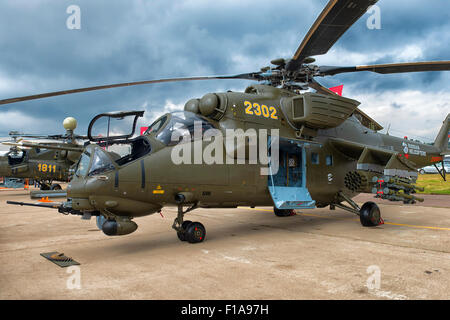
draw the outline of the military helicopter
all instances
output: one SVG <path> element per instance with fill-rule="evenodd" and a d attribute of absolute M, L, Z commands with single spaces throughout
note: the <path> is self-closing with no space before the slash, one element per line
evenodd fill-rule
<path fill-rule="evenodd" d="M 351 199 L 359 193 L 368 192 L 379 198 L 411 204 L 424 200 L 414 195 L 420 188 L 416 185 L 417 169 L 430 164 L 440 162 L 447 151 L 450 114 L 446 118 L 432 146 L 379 133 L 383 127 L 358 108 L 359 101 L 337 95 L 317 82 L 315 78 L 346 73 L 368 71 L 383 74 L 409 72 L 450 70 L 450 61 L 438 61 L 343 67 L 314 65 L 312 56 L 325 54 L 353 23 L 358 20 L 376 0 L 330 0 L 302 41 L 292 58 L 271 60 L 272 67 L 264 67 L 260 71 L 233 75 L 162 79 L 106 85 L 0 100 L 2 104 L 88 91 L 127 86 L 167 82 L 218 79 L 244 79 L 262 82 L 248 87 L 244 92 L 230 92 L 209 93 L 200 98 L 187 101 L 183 111 L 169 113 L 155 120 L 141 137 L 107 137 L 109 144 L 124 143 L 131 146 L 131 153 L 118 159 L 95 143 L 97 139 L 88 131 L 89 143 L 85 148 L 77 164 L 74 176 L 67 188 L 67 202 L 51 204 L 35 204 L 9 201 L 10 204 L 49 207 L 66 214 L 103 217 L 102 230 L 107 235 L 123 235 L 133 233 L 137 228 L 134 218 L 152 214 L 167 206 L 175 206 L 179 209 L 173 225 L 180 240 L 195 243 L 205 241 L 206 229 L 201 223 L 184 220 L 184 215 L 197 208 L 234 208 L 238 206 L 273 206 L 276 216 L 290 216 L 293 209 L 311 209 L 329 206 L 332 211 L 337 207 L 358 215 L 363 226 L 378 226 L 382 221 L 379 207 L 372 200 L 360 206 Z M 245 135 L 252 130 L 261 132 L 270 129 L 265 142 L 257 146 L 268 159 L 267 163 L 251 161 L 249 154 L 255 144 L 251 135 Z M 200 157 L 200 163 L 195 159 L 198 146 L 220 161 L 209 163 Z M 220 134 L 226 136 L 228 131 L 237 133 L 231 141 L 242 139 L 228 148 L 227 141 L 217 144 Z M 195 158 L 193 163 L 174 161 L 174 155 L 181 155 L 181 148 L 183 156 L 189 154 Z M 142 112 L 130 112 L 129 116 L 140 117 Z M 317 92 L 303 92 L 311 88 Z"/>
<path fill-rule="evenodd" d="M 67 132 L 62 135 L 47 135 L 25 134 L 14 131 L 8 133 L 13 141 L 1 143 L 11 146 L 10 151 L 4 156 L 0 156 L 0 176 L 20 178 L 28 178 L 38 182 L 41 190 L 61 190 L 61 185 L 53 181 L 69 182 L 69 168 L 77 162 L 84 147 L 76 142 L 76 139 L 85 139 L 85 137 L 74 134 L 77 123 L 76 119 L 72 117 L 67 117 L 62 123 Z M 54 143 L 37 143 L 29 141 L 24 141 L 23 138 L 54 140 L 62 140 L 62 142 Z"/>

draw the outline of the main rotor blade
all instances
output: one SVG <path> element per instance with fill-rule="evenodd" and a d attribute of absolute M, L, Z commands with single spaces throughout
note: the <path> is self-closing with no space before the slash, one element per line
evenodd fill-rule
<path fill-rule="evenodd" d="M 330 0 L 324 9 L 314 23 L 308 32 L 292 58 L 287 65 L 287 69 L 291 71 L 296 70 L 301 64 L 306 57 L 311 56 L 325 54 L 334 44 L 367 10 L 371 6 L 375 4 L 378 0 Z"/>
<path fill-rule="evenodd" d="M 61 135 L 57 135 L 51 136 L 47 135 L 29 134 L 24 134 L 17 133 L 13 134 L 10 134 L 10 136 L 15 137 L 27 138 L 38 139 L 56 139 L 61 138 Z"/>
<path fill-rule="evenodd" d="M 344 67 L 324 66 L 320 67 L 320 75 L 334 75 L 342 73 L 358 72 L 363 71 L 368 71 L 375 72 L 381 74 L 404 73 L 413 72 L 436 71 L 450 71 L 450 61 L 429 61 L 427 62 L 397 63 L 391 64 L 369 65 L 364 66 Z"/>
<path fill-rule="evenodd" d="M 59 145 L 60 146 L 41 143 L 29 143 L 31 142 L 15 143 L 4 142 L 1 144 L 16 147 L 40 148 L 42 149 L 63 150 L 79 152 L 82 152 L 84 148 L 81 146 L 78 147 L 74 145 L 70 146 L 69 145 L 65 146 Z"/>
<path fill-rule="evenodd" d="M 25 135 L 16 135 L 25 138 L 41 139 L 48 140 L 63 140 L 71 138 L 78 139 L 87 139 L 87 136 L 83 136 L 75 134 L 70 135 L 66 134 L 48 135 L 27 135 L 23 134 Z"/>
<path fill-rule="evenodd" d="M 193 81 L 202 80 L 225 79 L 236 79 L 259 80 L 259 72 L 256 73 L 249 73 L 234 75 L 212 76 L 189 77 L 181 78 L 174 78 L 151 80 L 131 82 L 114 84 L 97 86 L 75 89 L 66 90 L 46 93 L 12 98 L 0 100 L 0 105 L 13 103 L 56 96 L 91 91 L 113 88 L 131 86 L 149 84 L 169 82 Z"/>

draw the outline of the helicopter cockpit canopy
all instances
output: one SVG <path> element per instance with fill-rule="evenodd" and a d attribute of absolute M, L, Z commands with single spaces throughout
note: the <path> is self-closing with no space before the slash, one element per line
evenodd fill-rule
<path fill-rule="evenodd" d="M 8 160 L 8 164 L 11 166 L 17 165 L 22 163 L 25 159 L 26 155 L 26 151 L 22 150 L 14 152 L 8 152 L 7 154 Z"/>
<path fill-rule="evenodd" d="M 156 135 L 156 139 L 158 140 L 167 146 L 172 146 L 177 144 L 181 141 L 190 141 L 194 139 L 194 131 L 197 127 L 201 132 L 201 136 L 209 129 L 214 129 L 214 127 L 206 118 L 194 113 L 186 111 L 177 111 L 165 115 L 154 122 L 147 130 L 144 134 L 150 134 L 152 133 Z"/>
<path fill-rule="evenodd" d="M 115 112 L 103 113 L 96 116 L 92 119 L 88 127 L 88 132 L 87 134 L 89 141 L 98 143 L 104 145 L 120 144 L 124 143 L 128 143 L 129 139 L 134 135 L 138 118 L 143 116 L 144 111 L 124 111 L 122 112 Z M 120 121 L 131 117 L 132 119 L 131 132 L 124 134 L 111 134 L 112 126 L 111 120 L 118 120 Z M 106 118 L 107 122 L 106 135 L 93 135 L 93 131 L 96 124 L 102 118 Z"/>
<path fill-rule="evenodd" d="M 88 172 L 88 175 L 94 175 L 116 169 L 112 161 L 101 148 L 97 148 L 94 150 L 94 154 L 93 156 L 91 165 Z"/>
<path fill-rule="evenodd" d="M 116 169 L 115 168 L 113 161 L 106 153 L 102 148 L 90 145 L 84 151 L 81 155 L 75 173 L 78 176 L 91 176 L 96 175 Z"/>
<path fill-rule="evenodd" d="M 143 116 L 144 111 L 128 111 L 124 112 L 112 112 L 99 114 L 92 119 L 88 128 L 88 137 L 90 142 L 94 142 L 99 146 L 107 149 L 113 145 L 127 145 L 131 147 L 131 152 L 121 157 L 116 152 L 107 152 L 119 166 L 129 163 L 147 154 L 151 151 L 151 146 L 149 141 L 143 136 L 138 136 L 133 138 L 135 131 L 138 118 Z M 102 155 L 96 151 L 89 174 L 97 174 L 99 169 L 101 171 L 107 168 L 113 169 L 114 165 L 109 166 L 108 162 L 105 162 L 108 157 L 104 154 Z M 116 128 L 115 127 L 119 122 L 113 120 L 123 121 L 126 118 L 131 118 L 131 131 L 126 134 L 121 133 L 120 127 Z M 102 129 L 101 120 L 107 120 L 106 127 L 102 128 L 106 130 L 106 134 L 101 134 L 93 135 L 94 129 Z M 84 144 L 88 145 L 89 143 Z"/>

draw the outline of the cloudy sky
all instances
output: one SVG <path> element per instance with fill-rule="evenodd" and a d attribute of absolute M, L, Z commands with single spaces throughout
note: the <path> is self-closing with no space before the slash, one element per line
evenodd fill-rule
<path fill-rule="evenodd" d="M 170 1 L 154 0 L 32 0 L 0 1 L 0 99 L 66 89 L 121 82 L 172 77 L 227 74 L 257 71 L 268 64 L 270 60 L 281 57 L 290 58 L 328 0 L 174 0 Z M 378 4 L 381 14 L 381 29 L 370 30 L 367 26 L 368 13 L 364 16 L 341 38 L 327 55 L 316 57 L 319 65 L 350 65 L 435 60 L 450 60 L 450 2 L 446 0 L 380 0 Z M 90 119 L 97 113 L 121 110 L 146 110 L 146 117 L 140 124 L 148 124 L 161 112 L 180 109 L 189 98 L 202 97 L 206 92 L 241 91 L 251 82 L 232 80 L 148 85 L 77 94 L 0 106 L 0 136 L 5 136 L 11 129 L 36 133 L 63 133 L 61 122 L 66 116 L 75 116 L 79 122 L 78 133 L 84 134 Z M 317 80 L 327 86 L 344 85 L 344 95 L 359 100 L 363 110 L 378 121 L 394 135 L 415 137 L 425 141 L 433 140 L 446 114 L 450 112 L 450 72 L 434 72 L 393 75 L 382 75 L 366 72 L 354 74 L 345 74 Z M 65 12 L 70 5 L 78 5 L 81 11 L 81 29 L 69 30 L 65 24 L 70 14 Z"/>

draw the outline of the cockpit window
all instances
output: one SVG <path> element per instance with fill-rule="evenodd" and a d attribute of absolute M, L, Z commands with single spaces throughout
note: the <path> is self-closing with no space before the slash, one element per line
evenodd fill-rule
<path fill-rule="evenodd" d="M 12 166 L 20 164 L 25 160 L 26 152 L 24 151 L 19 151 L 17 152 L 12 152 L 8 153 L 8 164 Z"/>
<path fill-rule="evenodd" d="M 178 144 L 180 141 L 185 140 L 190 141 L 194 139 L 194 131 L 197 127 L 201 132 L 201 137 L 204 132 L 210 129 L 214 128 L 214 126 L 206 120 L 202 118 L 198 115 L 193 113 L 184 111 L 171 113 L 169 122 L 156 137 L 160 141 L 164 144 L 170 146 Z"/>
<path fill-rule="evenodd" d="M 158 119 L 145 131 L 144 135 L 147 135 L 151 133 L 157 133 L 166 122 L 168 117 L 167 115 L 164 116 Z"/>
<path fill-rule="evenodd" d="M 88 175 L 90 176 L 102 173 L 107 171 L 114 170 L 115 168 L 112 162 L 106 154 L 101 150 L 97 148 L 94 153 L 92 164 Z"/>
<path fill-rule="evenodd" d="M 77 168 L 75 174 L 78 176 L 85 176 L 89 167 L 90 159 L 90 153 L 86 151 L 84 152 L 83 152 L 78 163 Z"/>

